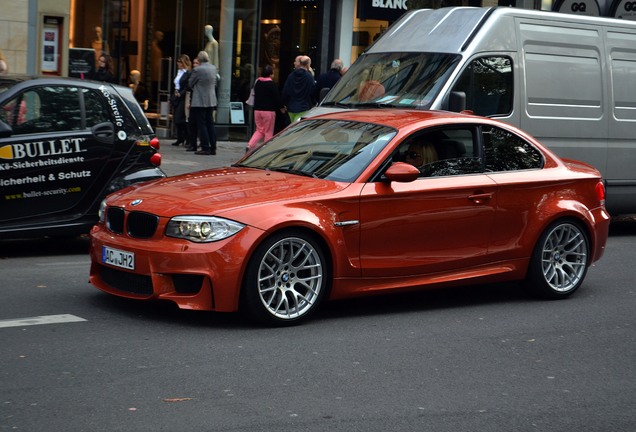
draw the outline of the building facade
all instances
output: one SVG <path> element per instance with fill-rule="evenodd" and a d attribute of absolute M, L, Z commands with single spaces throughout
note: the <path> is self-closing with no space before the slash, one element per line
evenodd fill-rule
<path fill-rule="evenodd" d="M 241 103 L 247 99 L 250 88 L 260 69 L 266 64 L 274 65 L 276 82 L 281 86 L 293 67 L 293 59 L 300 54 L 310 55 L 316 74 L 326 71 L 334 58 L 340 58 L 348 66 L 395 20 L 410 8 L 435 7 L 458 5 L 485 6 L 507 6 L 621 17 L 627 19 L 635 19 L 636 9 L 630 0 L 534 0 L 219 0 L 0 0 L 0 45 L 12 73 L 43 74 L 80 77 L 95 66 L 95 55 L 103 51 L 111 54 L 116 80 L 126 86 L 130 70 L 138 70 L 151 93 L 151 112 L 160 113 L 169 98 L 176 66 L 173 60 L 184 52 L 192 58 L 201 50 L 209 50 L 222 78 L 217 90 L 219 102 L 217 123 L 235 124 L 233 103 Z M 238 120 L 249 118 L 244 106 Z"/>

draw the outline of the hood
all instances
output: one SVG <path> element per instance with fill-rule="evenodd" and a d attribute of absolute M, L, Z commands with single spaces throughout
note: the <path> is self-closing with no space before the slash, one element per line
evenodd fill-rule
<path fill-rule="evenodd" d="M 168 178 L 140 185 L 135 185 L 109 196 L 108 204 L 150 213 L 165 217 L 172 217 L 178 215 L 220 215 L 224 212 L 241 208 L 261 205 L 274 202 L 302 200 L 308 198 L 331 194 L 345 189 L 348 184 L 284 173 L 249 168 L 227 167 L 216 169 L 196 172 Z M 142 200 L 133 207 L 131 202 Z"/>

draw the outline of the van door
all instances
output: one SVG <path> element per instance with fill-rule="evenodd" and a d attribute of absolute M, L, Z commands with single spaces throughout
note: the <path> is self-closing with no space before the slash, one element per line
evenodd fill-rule
<path fill-rule="evenodd" d="M 58 220 L 76 219 L 85 213 L 97 198 L 94 191 L 103 189 L 103 183 L 111 176 L 103 170 L 113 150 L 115 132 L 107 107 L 92 108 L 92 124 L 88 124 L 83 107 L 88 100 L 77 86 L 49 85 L 31 88 L 4 102 L 0 109 L 0 118 L 13 130 L 0 136 L 0 179 L 1 193 L 0 222 L 9 225 L 19 225 L 42 222 L 53 219 Z M 96 102 L 101 105 L 99 92 L 84 90 L 94 93 Z"/>
<path fill-rule="evenodd" d="M 636 206 L 636 168 L 636 86 L 634 80 L 636 76 L 636 31 L 632 30 L 630 34 L 626 29 L 608 29 L 606 36 L 606 46 L 611 87 L 609 92 L 611 114 L 608 118 L 608 140 L 607 169 L 605 176 L 608 186 L 608 204 L 612 204 L 609 211 L 617 213 L 633 213 Z"/>
<path fill-rule="evenodd" d="M 564 16 L 559 22 L 526 18 L 516 18 L 519 38 L 519 51 L 523 56 L 519 66 L 520 76 L 521 120 L 519 126 L 561 156 L 581 160 L 592 164 L 605 175 L 607 171 L 607 147 L 608 125 L 607 82 L 609 78 L 604 70 L 602 27 L 571 22 Z"/>

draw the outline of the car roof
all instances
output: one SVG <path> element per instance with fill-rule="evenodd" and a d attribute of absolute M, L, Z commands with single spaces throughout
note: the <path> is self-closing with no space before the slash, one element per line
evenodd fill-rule
<path fill-rule="evenodd" d="M 474 123 L 491 123 L 490 119 L 466 113 L 459 113 L 444 111 L 436 111 L 405 109 L 386 108 L 374 109 L 346 110 L 324 114 L 308 119 L 323 119 L 353 121 L 365 122 L 382 125 L 398 129 L 407 128 L 427 120 L 432 125 L 446 123 L 459 123 L 463 122 Z"/>
<path fill-rule="evenodd" d="M 96 88 L 102 85 L 106 85 L 110 87 L 116 87 L 118 85 L 104 82 L 94 81 L 71 77 L 46 76 L 30 75 L 11 74 L 9 75 L 0 75 L 0 87 L 7 89 L 7 90 L 17 86 L 28 85 L 32 82 L 39 85 L 46 85 L 73 84 L 84 87 Z"/>

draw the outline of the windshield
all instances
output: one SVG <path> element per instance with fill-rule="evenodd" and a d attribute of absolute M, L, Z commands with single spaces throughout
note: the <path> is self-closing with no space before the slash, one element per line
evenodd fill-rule
<path fill-rule="evenodd" d="M 453 54 L 429 53 L 396 53 L 384 53 L 364 54 L 355 62 L 337 83 L 320 106 L 337 106 L 351 108 L 367 106 L 427 109 L 460 60 L 460 56 Z"/>
<path fill-rule="evenodd" d="M 394 136 L 398 132 L 389 127 L 367 123 L 330 120 L 306 120 L 293 125 L 239 162 L 239 166 L 287 172 L 295 174 L 336 181 L 353 182 Z"/>

